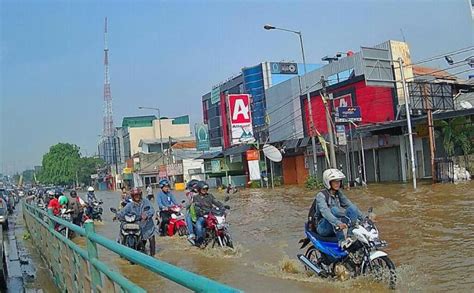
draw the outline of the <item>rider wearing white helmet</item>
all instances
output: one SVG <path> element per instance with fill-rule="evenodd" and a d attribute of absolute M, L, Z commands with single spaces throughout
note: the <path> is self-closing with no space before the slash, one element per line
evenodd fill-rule
<path fill-rule="evenodd" d="M 87 190 L 87 209 L 86 211 L 88 216 L 90 216 L 92 215 L 93 207 L 93 202 L 96 201 L 97 201 L 97 199 L 94 193 L 95 190 L 94 189 L 92 186 L 89 186 Z"/>
<path fill-rule="evenodd" d="M 347 223 L 347 219 L 354 223 L 357 219 L 363 219 L 363 215 L 354 203 L 352 203 L 341 190 L 342 184 L 342 180 L 345 179 L 345 175 L 339 169 L 328 169 L 323 172 L 323 183 L 325 188 L 318 193 L 311 207 L 308 217 L 308 223 L 313 231 L 315 230 L 319 235 L 326 237 L 330 237 L 335 235 L 340 243 L 346 239 L 343 230 L 348 228 Z"/>

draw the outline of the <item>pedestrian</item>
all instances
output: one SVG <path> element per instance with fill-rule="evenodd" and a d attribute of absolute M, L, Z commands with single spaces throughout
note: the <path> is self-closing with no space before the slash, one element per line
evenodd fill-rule
<path fill-rule="evenodd" d="M 151 201 L 154 199 L 153 188 L 152 189 L 151 185 L 148 185 L 146 189 L 147 193 L 147 198 L 150 202 Z"/>

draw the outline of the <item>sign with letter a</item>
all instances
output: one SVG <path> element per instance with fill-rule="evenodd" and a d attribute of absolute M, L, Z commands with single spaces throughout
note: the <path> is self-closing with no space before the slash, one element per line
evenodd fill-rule
<path fill-rule="evenodd" d="M 251 118 L 250 99 L 250 95 L 246 94 L 233 94 L 228 96 L 229 116 L 231 131 L 231 141 L 232 145 L 255 141 L 254 140 L 252 122 Z"/>

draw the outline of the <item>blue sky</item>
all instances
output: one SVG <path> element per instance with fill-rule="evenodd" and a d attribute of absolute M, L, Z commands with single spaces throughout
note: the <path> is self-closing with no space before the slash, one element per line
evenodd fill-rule
<path fill-rule="evenodd" d="M 412 59 L 417 60 L 468 46 L 473 44 L 473 24 L 468 0 L 405 1 L 149 1 L 43 1 L 0 0 L 1 35 L 0 48 L 1 75 L 0 82 L 0 172 L 23 169 L 41 163 L 42 156 L 53 143 L 70 142 L 80 146 L 83 154 L 95 154 L 98 136 L 102 130 L 103 96 L 103 24 L 105 15 L 109 20 L 110 72 L 115 124 L 119 125 L 123 116 L 154 114 L 137 109 L 138 106 L 161 107 L 163 116 L 191 115 L 192 123 L 201 120 L 201 96 L 210 90 L 213 85 L 240 71 L 242 67 L 254 65 L 262 61 L 300 60 L 299 44 L 296 36 L 282 32 L 262 30 L 262 26 L 267 23 L 303 31 L 308 63 L 320 63 L 321 57 L 338 51 L 359 50 L 359 46 L 369 46 L 391 39 L 401 39 L 400 28 L 411 47 Z M 433 65 L 447 67 L 442 63 Z"/>

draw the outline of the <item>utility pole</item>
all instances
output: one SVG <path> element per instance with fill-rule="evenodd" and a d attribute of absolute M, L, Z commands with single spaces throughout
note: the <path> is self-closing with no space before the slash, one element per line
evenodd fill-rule
<path fill-rule="evenodd" d="M 434 163 L 435 157 L 435 153 L 434 130 L 433 120 L 432 105 L 432 101 L 428 96 L 428 84 L 423 84 L 423 91 L 424 107 L 427 112 L 427 124 L 429 136 L 430 150 L 431 168 L 432 182 L 434 183 L 436 182 L 435 161 Z"/>
<path fill-rule="evenodd" d="M 329 137 L 329 147 L 331 168 L 337 168 L 336 158 L 335 154 L 334 139 L 332 125 L 332 120 L 329 109 L 328 100 L 326 93 L 326 86 L 324 78 L 324 76 L 321 76 L 321 84 L 322 86 L 321 95 L 325 108 L 326 115 L 327 129 Z"/>
<path fill-rule="evenodd" d="M 408 131 L 410 148 L 410 157 L 412 170 L 413 184 L 413 188 L 416 189 L 416 171 L 414 154 L 413 137 L 411 123 L 411 116 L 409 104 L 409 96 L 404 74 L 403 62 L 402 58 L 399 58 L 398 61 L 401 74 L 401 80 L 403 88 L 404 95 L 405 101 L 406 116 L 407 122 Z"/>

